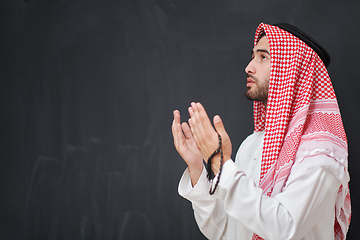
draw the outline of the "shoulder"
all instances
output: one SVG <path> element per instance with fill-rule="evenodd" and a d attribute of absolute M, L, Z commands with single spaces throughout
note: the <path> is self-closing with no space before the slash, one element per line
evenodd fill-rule
<path fill-rule="evenodd" d="M 239 151 L 242 148 L 246 148 L 250 146 L 262 144 L 264 136 L 264 131 L 257 131 L 259 132 L 254 132 L 247 137 L 242 143 L 239 148 Z"/>
<path fill-rule="evenodd" d="M 251 134 L 243 141 L 238 150 L 235 158 L 235 162 L 239 163 L 242 162 L 247 162 L 248 159 L 254 159 L 254 157 L 258 157 L 259 153 L 261 156 L 261 152 L 263 141 L 264 135 L 264 131 L 260 131 L 262 132 L 255 132 Z"/>

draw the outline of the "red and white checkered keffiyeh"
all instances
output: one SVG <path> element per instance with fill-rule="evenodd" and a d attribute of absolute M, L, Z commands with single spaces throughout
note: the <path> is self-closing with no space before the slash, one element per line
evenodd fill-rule
<path fill-rule="evenodd" d="M 263 189 L 265 195 L 273 197 L 281 192 L 291 171 L 299 146 L 306 141 L 313 140 L 319 141 L 325 144 L 331 144 L 347 152 L 347 141 L 335 94 L 326 67 L 316 52 L 297 37 L 275 26 L 261 23 L 256 31 L 254 45 L 258 42 L 260 34 L 265 31 L 270 46 L 271 62 L 271 70 L 267 106 L 266 110 L 262 102 L 254 102 L 254 127 L 256 132 L 265 130 L 259 186 Z M 350 221 L 351 211 L 349 190 L 347 182 L 341 185 L 335 207 L 334 239 L 345 239 Z M 347 173 L 347 155 L 342 163 Z M 329 153 L 338 161 L 336 153 Z M 255 233 L 252 239 L 261 239 Z"/>

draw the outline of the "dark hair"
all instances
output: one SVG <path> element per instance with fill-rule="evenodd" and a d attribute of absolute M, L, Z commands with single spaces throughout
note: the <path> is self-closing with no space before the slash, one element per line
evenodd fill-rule
<path fill-rule="evenodd" d="M 262 37 L 266 36 L 266 34 L 264 30 L 260 35 L 258 39 L 258 42 Z"/>
<path fill-rule="evenodd" d="M 321 46 L 321 45 L 308 35 L 292 25 L 285 23 L 280 23 L 276 24 L 272 24 L 290 33 L 301 40 L 314 50 L 319 56 L 322 60 L 325 66 L 326 66 L 327 68 L 331 61 L 330 55 L 329 54 L 324 47 Z"/>

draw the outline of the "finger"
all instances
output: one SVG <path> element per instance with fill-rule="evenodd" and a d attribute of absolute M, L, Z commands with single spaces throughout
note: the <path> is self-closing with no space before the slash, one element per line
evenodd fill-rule
<path fill-rule="evenodd" d="M 180 124 L 180 112 L 178 110 L 174 110 L 173 113 L 175 122 Z"/>
<path fill-rule="evenodd" d="M 180 147 L 184 144 L 185 140 L 184 133 L 183 135 L 182 128 L 180 122 L 180 113 L 178 110 L 174 110 L 173 115 L 174 113 L 173 127 L 172 127 L 174 142 L 175 147 L 179 150 Z"/>
<path fill-rule="evenodd" d="M 199 121 L 200 120 L 202 124 L 205 129 L 210 128 L 212 128 L 212 126 L 209 118 L 204 107 L 203 106 L 199 101 L 196 105 L 196 109 L 199 117 Z"/>
<path fill-rule="evenodd" d="M 225 161 L 230 158 L 231 158 L 232 147 L 230 138 L 226 131 L 223 123 L 219 115 L 215 115 L 217 116 L 214 116 L 213 122 L 216 130 L 221 137 L 222 139 L 222 150 L 224 151 L 224 155 Z"/>
<path fill-rule="evenodd" d="M 213 121 L 216 131 L 222 136 L 223 136 L 227 135 L 227 131 L 226 133 L 225 128 L 221 119 L 219 115 L 215 115 L 217 116 L 214 116 Z"/>
<path fill-rule="evenodd" d="M 216 130 L 221 137 L 223 141 L 224 144 L 231 144 L 231 142 L 229 136 L 226 131 L 223 123 L 219 115 L 215 115 L 217 116 L 214 116 L 213 122 Z"/>
<path fill-rule="evenodd" d="M 178 125 L 175 120 L 174 118 L 173 122 L 172 129 L 173 138 L 175 147 L 178 149 L 179 137 L 179 132 Z"/>
<path fill-rule="evenodd" d="M 197 121 L 197 126 L 199 126 L 197 130 L 196 135 L 198 134 L 201 135 L 204 140 L 214 142 L 212 141 L 217 141 L 217 134 L 214 128 L 213 127 L 204 107 L 203 106 L 199 101 L 197 104 L 196 102 L 194 109 L 196 109 L 194 113 L 194 117 Z M 213 147 L 209 147 L 207 148 L 211 148 Z"/>
<path fill-rule="evenodd" d="M 173 112 L 174 120 L 173 118 L 172 128 L 172 132 L 174 140 L 175 141 L 176 139 L 174 138 L 178 137 L 176 135 L 177 128 L 176 130 L 177 127 L 177 124 L 181 123 L 180 122 L 180 112 L 178 110 L 174 110 Z"/>
<path fill-rule="evenodd" d="M 188 111 L 191 118 L 194 112 L 194 109 L 192 107 L 192 102 L 191 105 L 188 109 Z"/>
<path fill-rule="evenodd" d="M 182 128 L 186 139 L 193 139 L 193 136 L 190 128 L 187 123 L 183 122 L 185 123 L 182 123 Z"/>
<path fill-rule="evenodd" d="M 188 121 L 191 131 L 194 133 L 195 129 L 196 119 L 195 121 L 194 114 L 194 109 L 191 107 L 189 107 L 188 110 L 190 117 Z"/>
<path fill-rule="evenodd" d="M 200 117 L 199 112 L 197 108 L 197 104 L 194 102 L 192 102 L 191 105 L 191 112 L 192 112 L 190 116 L 191 116 L 192 122 L 192 130 L 194 134 L 197 134 L 202 135 L 204 131 Z"/>
<path fill-rule="evenodd" d="M 190 128 L 191 130 L 193 126 L 192 122 L 192 119 L 190 118 L 189 117 L 188 122 Z"/>
<path fill-rule="evenodd" d="M 173 138 L 175 137 L 175 118 L 172 123 L 172 128 L 171 126 Z"/>
<path fill-rule="evenodd" d="M 188 122 L 192 136 L 196 143 L 198 144 L 199 142 L 198 143 L 198 138 L 196 134 L 197 130 L 196 132 L 193 122 L 194 122 L 194 119 L 190 118 L 189 117 Z"/>

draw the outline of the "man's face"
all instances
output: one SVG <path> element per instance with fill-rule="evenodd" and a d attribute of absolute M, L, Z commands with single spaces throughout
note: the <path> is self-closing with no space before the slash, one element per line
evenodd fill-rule
<path fill-rule="evenodd" d="M 259 41 L 252 51 L 252 59 L 248 65 L 245 69 L 245 71 L 247 74 L 247 90 L 245 96 L 250 100 L 258 101 L 263 102 L 266 107 L 267 101 L 269 84 L 270 72 L 270 50 L 267 38 L 265 35 Z"/>

